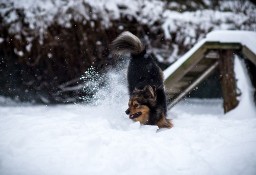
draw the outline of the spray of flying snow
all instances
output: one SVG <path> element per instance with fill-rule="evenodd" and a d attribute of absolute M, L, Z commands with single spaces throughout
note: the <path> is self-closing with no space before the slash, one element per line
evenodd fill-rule
<path fill-rule="evenodd" d="M 86 71 L 85 72 L 80 79 L 81 80 L 84 82 L 83 89 L 83 91 L 85 95 L 81 97 L 82 100 L 87 103 L 87 102 L 91 102 L 96 98 L 95 94 L 99 91 L 100 87 L 104 81 L 104 76 L 100 75 L 96 70 L 94 67 L 91 67 Z"/>
<path fill-rule="evenodd" d="M 82 100 L 87 104 L 86 107 L 94 109 L 93 112 L 93 116 L 102 116 L 103 114 L 105 120 L 107 120 L 110 125 L 114 128 L 119 129 L 129 129 L 130 127 L 134 128 L 138 128 L 141 126 L 137 123 L 134 123 L 129 119 L 125 113 L 125 111 L 127 108 L 128 99 L 127 78 L 126 79 L 127 65 L 128 65 L 127 61 L 122 61 L 122 58 L 120 58 L 120 62 L 118 66 L 114 69 L 109 70 L 104 74 L 100 74 L 92 67 L 86 71 L 81 79 L 85 82 L 83 90 L 85 94 L 92 94 L 82 97 Z M 151 127 L 154 129 L 156 127 Z"/>
<path fill-rule="evenodd" d="M 84 85 L 83 90 L 85 95 L 81 97 L 83 101 L 87 103 L 88 102 L 93 105 L 104 105 L 108 104 L 110 106 L 115 106 L 115 104 L 126 101 L 127 103 L 128 98 L 128 94 L 126 82 L 126 73 L 127 69 L 125 65 L 127 65 L 126 62 L 121 62 L 117 67 L 116 69 L 110 70 L 106 73 L 100 74 L 94 67 L 90 67 L 84 74 L 81 78 L 81 79 L 84 83 Z M 126 99 L 127 97 L 127 100 L 123 100 Z"/>

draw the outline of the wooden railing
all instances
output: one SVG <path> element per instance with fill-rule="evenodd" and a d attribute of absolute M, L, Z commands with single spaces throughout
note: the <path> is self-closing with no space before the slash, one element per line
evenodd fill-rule
<path fill-rule="evenodd" d="M 227 57 L 227 54 L 222 54 L 226 51 L 242 54 L 244 58 L 249 60 L 256 65 L 256 43 L 251 43 L 247 43 L 239 39 L 238 34 L 254 37 L 255 41 L 256 42 L 256 33 L 252 32 L 228 31 L 223 32 L 228 33 L 229 41 L 225 41 L 224 35 L 223 38 L 215 33 L 214 34 L 210 33 L 210 36 L 214 35 L 218 36 L 217 38 L 211 37 L 204 39 L 197 44 L 187 53 L 181 58 L 164 71 L 166 92 L 168 96 L 168 107 L 169 109 L 177 103 L 183 98 L 192 90 L 197 86 L 213 72 L 219 68 L 225 71 L 223 66 L 231 66 L 230 70 L 233 69 L 232 60 L 233 54 Z M 223 96 L 224 100 L 224 104 L 229 100 L 235 100 L 233 99 L 226 99 Z M 233 83 L 228 78 L 226 83 Z M 233 74 L 231 70 L 231 72 L 225 72 L 225 74 Z M 228 108 L 226 112 L 230 110 L 236 106 Z M 234 78 L 234 75 L 230 75 L 229 78 Z M 235 88 L 237 85 L 232 85 L 231 87 Z M 227 62 L 228 59 L 231 59 L 231 62 Z M 222 60 L 221 65 L 220 64 L 220 60 Z M 240 36 L 243 39 L 244 36 Z M 234 38 L 231 36 L 234 35 Z M 222 89 L 226 87 L 222 87 Z"/>

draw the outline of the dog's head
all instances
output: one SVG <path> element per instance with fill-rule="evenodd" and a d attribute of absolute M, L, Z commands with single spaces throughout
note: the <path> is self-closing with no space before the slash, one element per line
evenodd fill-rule
<path fill-rule="evenodd" d="M 156 97 L 155 88 L 150 86 L 146 86 L 142 89 L 138 89 L 136 88 L 133 92 L 131 97 L 129 100 L 128 106 L 129 106 L 127 110 L 125 111 L 128 116 L 129 114 L 129 118 L 135 121 L 139 121 L 142 124 L 146 124 L 149 118 L 150 112 L 150 108 L 154 106 L 156 103 Z"/>

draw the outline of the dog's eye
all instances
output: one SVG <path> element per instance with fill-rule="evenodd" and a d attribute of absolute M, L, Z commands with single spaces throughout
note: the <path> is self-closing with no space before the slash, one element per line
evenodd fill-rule
<path fill-rule="evenodd" d="M 137 108 L 139 107 L 139 104 L 135 104 L 134 107 Z"/>

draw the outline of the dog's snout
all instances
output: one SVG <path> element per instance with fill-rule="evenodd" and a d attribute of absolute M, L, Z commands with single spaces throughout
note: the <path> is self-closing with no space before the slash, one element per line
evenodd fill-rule
<path fill-rule="evenodd" d="M 128 115 L 130 114 L 130 109 L 129 108 L 124 112 Z"/>

